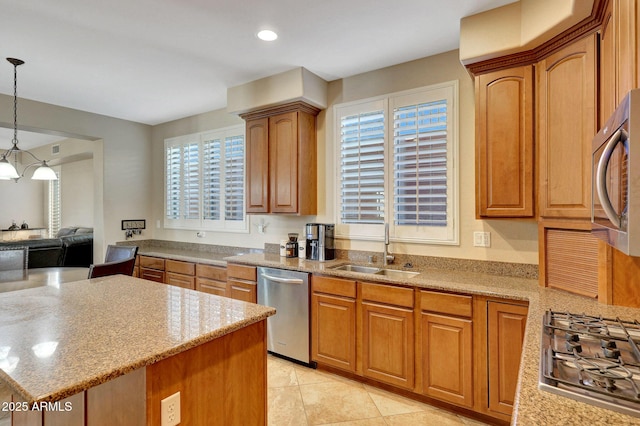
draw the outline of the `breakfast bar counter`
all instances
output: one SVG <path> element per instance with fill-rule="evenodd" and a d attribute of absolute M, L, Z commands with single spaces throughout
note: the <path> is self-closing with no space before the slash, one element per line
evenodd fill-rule
<path fill-rule="evenodd" d="M 195 416 L 199 398 L 220 399 L 220 406 L 210 403 L 205 415 L 212 409 L 220 419 L 241 418 L 242 412 L 222 414 L 223 406 L 256 415 L 266 415 L 266 374 L 266 318 L 274 314 L 275 309 L 130 277 L 120 275 L 60 284 L 59 288 L 47 286 L 0 294 L 0 385 L 4 385 L 21 405 L 12 405 L 15 424 L 22 414 L 20 408 L 44 402 L 66 401 L 86 391 L 86 398 L 77 398 L 82 407 L 74 406 L 69 414 L 85 412 L 88 419 L 92 414 L 92 394 L 104 386 L 112 404 L 118 404 L 117 397 L 126 405 L 137 399 L 141 406 L 125 408 L 138 411 L 143 424 L 159 424 L 160 400 L 180 391 L 182 395 L 183 424 L 201 424 Z M 258 407 L 251 411 L 248 403 L 255 399 Z M 104 402 L 97 399 L 96 406 L 105 406 Z M 59 408 L 66 405 L 47 405 Z M 231 397 L 239 401 L 228 402 Z"/>

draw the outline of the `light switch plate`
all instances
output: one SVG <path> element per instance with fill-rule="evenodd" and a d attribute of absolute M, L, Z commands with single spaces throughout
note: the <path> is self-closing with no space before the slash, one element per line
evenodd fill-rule
<path fill-rule="evenodd" d="M 490 232 L 474 232 L 474 246 L 477 247 L 490 247 Z"/>

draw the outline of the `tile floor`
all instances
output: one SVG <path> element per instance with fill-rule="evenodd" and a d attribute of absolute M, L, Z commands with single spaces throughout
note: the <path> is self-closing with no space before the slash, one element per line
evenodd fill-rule
<path fill-rule="evenodd" d="M 397 425 L 479 426 L 483 423 L 461 416 L 357 382 L 349 380 L 333 374 L 304 367 L 270 355 L 268 359 L 268 426 L 328 425 L 354 426 Z"/>

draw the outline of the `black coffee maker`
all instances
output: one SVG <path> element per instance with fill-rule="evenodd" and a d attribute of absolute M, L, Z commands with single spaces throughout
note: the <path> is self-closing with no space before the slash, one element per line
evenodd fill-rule
<path fill-rule="evenodd" d="M 335 258 L 334 237 L 334 224 L 307 223 L 305 228 L 306 240 L 306 258 L 310 260 L 316 260 L 321 261 L 332 260 Z"/>

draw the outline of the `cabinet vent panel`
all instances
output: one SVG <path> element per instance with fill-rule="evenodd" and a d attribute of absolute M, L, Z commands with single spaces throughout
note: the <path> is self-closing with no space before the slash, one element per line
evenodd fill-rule
<path fill-rule="evenodd" d="M 546 234 L 546 267 L 547 275 L 546 279 L 548 287 L 559 289 L 586 296 L 596 298 L 598 293 L 598 239 L 592 236 L 589 231 L 582 231 L 558 229 L 547 229 Z"/>

